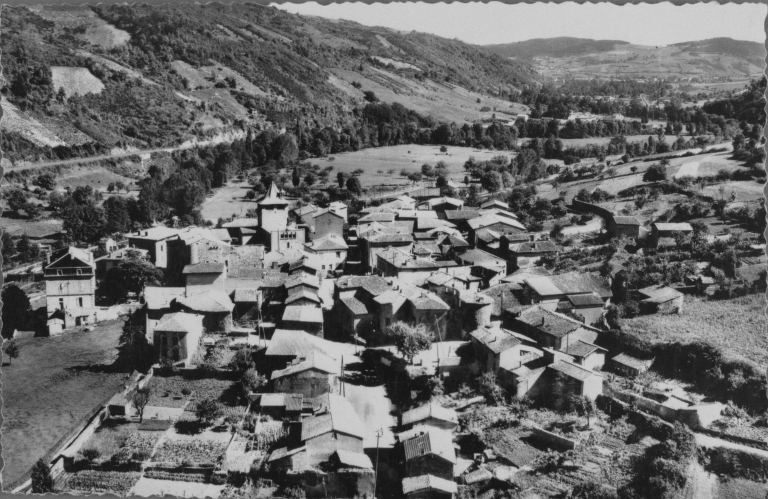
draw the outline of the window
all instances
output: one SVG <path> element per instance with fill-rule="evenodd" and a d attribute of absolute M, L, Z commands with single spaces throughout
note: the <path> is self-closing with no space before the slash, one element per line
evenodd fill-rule
<path fill-rule="evenodd" d="M 59 276 L 63 275 L 63 271 L 62 270 L 57 270 L 56 272 L 58 273 L 55 275 Z"/>
<path fill-rule="evenodd" d="M 386 327 L 389 327 L 391 324 L 391 318 L 385 318 L 385 323 Z"/>
<path fill-rule="evenodd" d="M 59 298 L 59 308 L 60 310 L 64 310 L 64 300 L 63 298 Z"/>
<path fill-rule="evenodd" d="M 77 275 L 82 275 L 82 269 L 77 269 L 76 272 Z"/>
<path fill-rule="evenodd" d="M 336 257 L 339 258 L 341 258 L 341 252 L 339 251 L 336 252 Z"/>
<path fill-rule="evenodd" d="M 78 305 L 81 309 L 83 306 L 84 301 L 82 297 L 81 297 L 77 299 Z"/>

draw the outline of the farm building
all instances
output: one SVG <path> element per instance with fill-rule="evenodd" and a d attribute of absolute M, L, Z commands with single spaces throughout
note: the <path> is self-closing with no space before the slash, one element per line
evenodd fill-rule
<path fill-rule="evenodd" d="M 612 294 L 609 281 L 595 274 L 574 272 L 544 276 L 537 275 L 528 277 L 523 280 L 523 293 L 527 302 L 531 304 L 538 304 L 550 310 L 556 310 L 559 303 L 574 296 L 596 294 L 603 302 L 603 308 L 608 305 Z"/>
<path fill-rule="evenodd" d="M 424 210 L 441 211 L 458 210 L 462 209 L 464 205 L 464 201 L 451 197 L 444 196 L 430 199 L 419 205 L 420 209 Z"/>
<path fill-rule="evenodd" d="M 282 393 L 300 394 L 305 397 L 310 398 L 335 391 L 338 387 L 338 381 L 340 366 L 337 361 L 315 350 L 305 357 L 300 357 L 294 360 L 284 369 L 273 371 L 271 377 L 272 384 L 275 392 Z"/>
<path fill-rule="evenodd" d="M 622 353 L 611 358 L 608 363 L 609 367 L 616 372 L 625 376 L 631 377 L 635 377 L 648 370 L 653 363 L 653 359 L 644 360 Z"/>
<path fill-rule="evenodd" d="M 514 243 L 509 241 L 511 240 L 504 235 L 500 239 L 500 243 L 499 248 L 500 254 L 506 257 L 510 264 L 511 269 L 516 270 L 533 266 L 543 258 L 550 258 L 555 256 L 559 253 L 560 249 L 557 244 L 551 241 L 520 242 Z"/>
<path fill-rule="evenodd" d="M 640 308 L 643 313 L 664 313 L 668 314 L 675 313 L 681 313 L 684 299 L 683 294 L 670 287 L 658 284 L 639 289 L 637 292 L 640 298 Z"/>
<path fill-rule="evenodd" d="M 291 421 L 300 421 L 304 405 L 304 396 L 300 394 L 286 393 L 268 393 L 258 394 L 249 394 L 249 399 L 252 404 L 252 411 L 261 414 L 269 416 L 277 420 L 285 418 Z"/>
<path fill-rule="evenodd" d="M 402 442 L 407 476 L 431 475 L 449 480 L 453 479 L 456 460 L 456 453 L 453 445 L 451 433 L 436 429 L 431 429 L 410 437 Z"/>
<path fill-rule="evenodd" d="M 326 406 L 324 411 L 302 421 L 301 434 L 300 438 L 302 446 L 307 448 L 307 462 L 310 467 L 314 467 L 330 458 L 332 454 L 340 450 L 357 453 L 363 453 L 363 440 L 366 430 L 351 404 L 344 397 L 328 393 Z"/>
<path fill-rule="evenodd" d="M 559 313 L 550 311 L 540 306 L 536 306 L 525 310 L 514 320 L 515 325 L 519 326 L 522 333 L 532 338 L 541 347 L 547 347 L 563 351 L 568 349 L 570 344 L 574 344 L 580 340 L 589 343 L 594 343 L 598 336 L 599 330 L 584 324 L 572 318 Z"/>
<path fill-rule="evenodd" d="M 401 415 L 401 426 L 405 429 L 417 429 L 434 428 L 446 430 L 452 430 L 458 426 L 458 419 L 456 411 L 452 409 L 445 408 L 438 404 L 434 403 L 429 403 L 405 412 Z"/>
<path fill-rule="evenodd" d="M 470 333 L 472 344 L 475 350 L 475 356 L 483 371 L 496 373 L 500 368 L 509 369 L 514 369 L 526 362 L 540 356 L 541 352 L 535 345 L 535 341 L 521 334 L 501 328 L 499 324 L 487 324 Z"/>
<path fill-rule="evenodd" d="M 403 478 L 402 482 L 403 495 L 409 499 L 452 499 L 458 491 L 458 486 L 453 480 L 449 480 L 430 475 L 424 475 L 420 476 Z"/>
<path fill-rule="evenodd" d="M 643 239 L 647 234 L 647 230 L 643 228 L 637 217 L 631 216 L 625 216 L 611 215 L 605 219 L 607 233 L 612 237 L 617 237 L 623 235 L 629 238 L 633 238 L 637 240 Z"/>
<path fill-rule="evenodd" d="M 136 248 L 148 251 L 149 261 L 158 268 L 166 268 L 168 264 L 168 254 L 169 250 L 168 245 L 169 241 L 178 238 L 179 230 L 160 226 L 150 228 L 141 230 L 127 235 L 129 248 Z"/>
<path fill-rule="evenodd" d="M 199 314 L 203 316 L 203 325 L 207 332 L 230 331 L 233 325 L 232 318 L 232 313 L 234 306 L 230 298 L 225 292 L 214 289 L 190 296 L 189 295 L 177 298 L 175 302 L 179 309 L 185 312 Z"/>
<path fill-rule="evenodd" d="M 585 367 L 565 360 L 557 360 L 546 368 L 554 374 L 554 381 L 551 385 L 551 391 L 559 403 L 564 402 L 568 396 L 583 396 L 594 400 L 598 395 L 602 394 L 603 388 L 603 379 L 601 374 Z"/>
<path fill-rule="evenodd" d="M 681 233 L 684 235 L 690 235 L 693 231 L 692 226 L 688 223 L 653 223 L 651 226 L 651 231 L 648 237 L 648 242 L 651 247 L 656 247 L 662 245 L 668 245 L 675 244 L 675 238 L 676 234 Z"/>
<path fill-rule="evenodd" d="M 197 350 L 203 335 L 203 316 L 180 312 L 167 315 L 155 326 L 153 332 L 153 343 L 159 359 L 167 358 L 176 363 L 180 362 L 188 365 Z"/>
<path fill-rule="evenodd" d="M 604 366 L 606 357 L 607 350 L 592 343 L 580 340 L 566 346 L 562 351 L 573 358 L 574 363 L 593 370 L 599 370 Z"/>

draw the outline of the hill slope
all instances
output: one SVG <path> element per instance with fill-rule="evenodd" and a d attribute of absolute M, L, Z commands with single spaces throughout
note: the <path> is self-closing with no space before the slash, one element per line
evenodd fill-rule
<path fill-rule="evenodd" d="M 486 45 L 485 48 L 504 57 L 529 58 L 541 56 L 556 57 L 570 57 L 584 54 L 606 52 L 614 50 L 616 46 L 628 44 L 629 42 L 617 40 L 597 40 L 568 37 L 533 39 L 515 43 L 504 44 Z"/>
<path fill-rule="evenodd" d="M 124 5 L 72 6 L 3 9 L 1 45 L 5 79 L 0 103 L 13 120 L 4 120 L 3 148 L 12 159 L 54 157 L 53 147 L 75 156 L 113 149 L 163 147 L 189 140 L 200 140 L 251 125 L 264 125 L 267 120 L 281 128 L 303 118 L 318 126 L 340 127 L 355 116 L 355 110 L 365 103 L 365 91 L 372 91 L 382 102 L 396 102 L 439 121 L 470 122 L 495 112 L 514 111 L 506 97 L 538 78 L 528 63 L 507 60 L 483 48 L 430 35 L 366 27 L 355 23 L 295 15 L 273 8 L 256 5 L 186 4 L 183 9 L 171 6 Z"/>
<path fill-rule="evenodd" d="M 490 50 L 500 55 L 519 61 L 526 60 L 531 61 L 542 76 L 556 78 L 572 77 L 581 78 L 675 78 L 686 80 L 694 78 L 704 81 L 715 79 L 745 79 L 762 75 L 766 55 L 764 46 L 758 43 L 727 38 L 718 38 L 680 43 L 667 46 L 643 46 L 615 40 L 595 40 L 575 38 L 532 39 L 518 43 L 485 46 Z"/>

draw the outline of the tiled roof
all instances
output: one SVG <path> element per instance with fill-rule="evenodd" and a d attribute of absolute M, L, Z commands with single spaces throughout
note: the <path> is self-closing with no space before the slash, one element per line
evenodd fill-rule
<path fill-rule="evenodd" d="M 352 295 L 348 297 L 340 297 L 340 301 L 355 315 L 364 315 L 368 313 L 368 310 L 364 303 Z"/>
<path fill-rule="evenodd" d="M 210 230 L 211 234 L 217 239 L 223 242 L 231 242 L 232 238 L 229 233 L 225 228 L 216 228 Z"/>
<path fill-rule="evenodd" d="M 459 210 L 448 210 L 444 212 L 444 216 L 446 220 L 452 221 L 461 220 L 469 220 L 481 216 L 482 212 L 478 210 L 472 209 L 463 209 Z"/>
<path fill-rule="evenodd" d="M 369 457 L 365 454 L 338 449 L 335 453 L 339 461 L 342 466 L 366 469 L 372 469 L 373 465 Z"/>
<path fill-rule="evenodd" d="M 464 239 L 456 235 L 451 234 L 447 234 L 440 240 L 438 244 L 443 245 L 449 245 L 452 247 L 459 248 L 468 247 L 471 245 Z"/>
<path fill-rule="evenodd" d="M 172 287 L 148 286 L 144 288 L 143 295 L 143 299 L 149 310 L 156 310 L 170 307 L 170 304 L 173 300 L 184 296 L 186 288 L 182 287 Z"/>
<path fill-rule="evenodd" d="M 218 290 L 210 290 L 188 297 L 178 298 L 177 302 L 183 306 L 197 312 L 205 312 L 216 313 L 231 312 L 234 307 L 234 305 L 227 294 Z"/>
<path fill-rule="evenodd" d="M 170 238 L 178 235 L 179 231 L 180 230 L 161 226 L 158 226 L 146 229 L 135 232 L 132 232 L 126 236 L 130 239 L 145 239 L 158 241 Z"/>
<path fill-rule="evenodd" d="M 348 246 L 343 239 L 333 234 L 329 234 L 320 238 L 318 238 L 309 243 L 304 244 L 309 248 L 315 251 L 330 250 L 347 250 Z"/>
<path fill-rule="evenodd" d="M 455 482 L 431 475 L 423 475 L 419 476 L 403 478 L 402 485 L 403 493 L 406 494 L 428 490 L 434 490 L 449 494 L 456 494 L 458 490 L 458 486 Z"/>
<path fill-rule="evenodd" d="M 636 358 L 626 354 L 622 352 L 622 354 L 617 355 L 611 359 L 614 362 L 631 367 L 635 369 L 642 370 L 647 368 L 654 360 L 645 360 Z"/>
<path fill-rule="evenodd" d="M 294 302 L 304 299 L 312 301 L 317 303 L 321 303 L 321 300 L 313 290 L 300 287 L 294 287 L 289 290 L 289 295 L 286 299 L 284 303 L 288 305 Z"/>
<path fill-rule="evenodd" d="M 475 238 L 482 241 L 486 243 L 490 243 L 500 240 L 501 234 L 497 232 L 487 228 L 483 228 L 475 231 Z"/>
<path fill-rule="evenodd" d="M 413 237 L 409 234 L 379 234 L 367 238 L 370 242 L 381 243 L 408 242 L 413 242 Z"/>
<path fill-rule="evenodd" d="M 427 218 L 418 218 L 415 224 L 416 230 L 422 231 L 429 230 L 439 227 L 444 227 L 455 228 L 456 226 L 451 222 L 446 220 Z"/>
<path fill-rule="evenodd" d="M 601 307 L 605 305 L 605 303 L 601 297 L 597 293 L 592 293 L 588 294 L 576 295 L 567 295 L 566 298 L 573 306 L 578 307 L 600 306 Z"/>
<path fill-rule="evenodd" d="M 561 360 L 549 365 L 548 367 L 569 377 L 580 381 L 584 381 L 593 376 L 600 376 L 595 372 L 573 363 Z"/>
<path fill-rule="evenodd" d="M 341 290 L 348 289 L 353 289 L 360 288 L 364 289 L 373 296 L 380 294 L 390 289 L 390 286 L 385 278 L 378 276 L 346 276 L 339 278 L 336 282 L 337 288 Z"/>
<path fill-rule="evenodd" d="M 638 226 L 642 225 L 636 217 L 632 216 L 613 216 L 614 222 L 618 225 L 625 225 Z"/>
<path fill-rule="evenodd" d="M 523 311 L 517 320 L 518 320 L 546 334 L 556 337 L 562 337 L 571 332 L 576 330 L 584 325 L 574 319 L 558 313 L 549 311 L 538 306 L 535 306 Z"/>
<path fill-rule="evenodd" d="M 283 321 L 301 322 L 310 323 L 323 323 L 323 312 L 321 308 L 306 306 L 286 306 L 282 318 Z"/>
<path fill-rule="evenodd" d="M 202 321 L 203 317 L 199 315 L 191 314 L 181 312 L 179 313 L 167 314 L 163 316 L 159 323 L 154 328 L 155 331 L 171 332 L 192 332 L 198 330 L 202 331 Z"/>
<path fill-rule="evenodd" d="M 429 429 L 423 433 L 407 440 L 403 442 L 406 462 L 428 454 L 438 456 L 452 463 L 456 464 L 456 454 L 453 446 L 451 433 L 443 430 Z"/>
<path fill-rule="evenodd" d="M 464 253 L 458 257 L 462 260 L 474 264 L 478 264 L 482 262 L 499 262 L 497 261 L 506 262 L 502 259 L 492 254 L 479 249 L 471 249 Z"/>
<path fill-rule="evenodd" d="M 484 290 L 479 294 L 490 297 L 493 301 L 493 315 L 502 315 L 502 306 L 504 311 L 518 312 L 524 308 L 512 291 L 519 287 L 515 284 L 504 283 L 496 285 Z"/>
<path fill-rule="evenodd" d="M 487 201 L 479 206 L 484 209 L 498 206 L 507 209 L 509 209 L 509 205 L 506 203 L 497 199 L 492 199 L 488 201 Z"/>
<path fill-rule="evenodd" d="M 300 285 L 305 286 L 311 287 L 316 289 L 320 289 L 320 282 L 318 277 L 316 276 L 304 274 L 296 274 L 288 277 L 285 281 L 285 285 L 286 289 L 290 289 Z"/>
<path fill-rule="evenodd" d="M 456 411 L 451 409 L 445 408 L 436 403 L 429 403 L 404 412 L 401 419 L 403 425 L 414 424 L 428 419 L 433 418 L 456 424 L 458 424 L 458 419 Z"/>
<path fill-rule="evenodd" d="M 371 213 L 362 217 L 358 219 L 358 223 L 377 222 L 389 222 L 394 221 L 395 217 L 395 213 L 378 212 L 380 213 Z"/>
<path fill-rule="evenodd" d="M 567 273 L 547 276 L 537 276 L 526 279 L 525 282 L 541 296 L 586 294 L 587 293 L 595 292 L 602 298 L 610 298 L 612 294 L 607 280 L 597 275 L 588 273 L 572 272 Z"/>
<path fill-rule="evenodd" d="M 259 206 L 270 206 L 274 205 L 279 206 L 286 206 L 289 204 L 286 200 L 282 199 L 282 192 L 280 188 L 272 181 L 264 197 L 261 198 L 258 202 Z"/>
<path fill-rule="evenodd" d="M 260 294 L 259 289 L 247 288 L 239 288 L 235 290 L 233 299 L 234 303 L 254 303 L 258 302 L 258 298 Z"/>
<path fill-rule="evenodd" d="M 496 354 L 500 353 L 523 343 L 524 342 L 509 331 L 497 326 L 489 325 L 484 325 L 469 334 L 471 336 L 482 343 L 489 349 Z"/>
<path fill-rule="evenodd" d="M 436 295 L 427 292 L 417 296 L 412 296 L 408 298 L 416 310 L 450 310 L 450 307 Z"/>
<path fill-rule="evenodd" d="M 291 449 L 287 447 L 280 448 L 273 451 L 267 461 L 269 462 L 273 462 L 302 452 L 306 452 L 306 448 L 307 447 L 304 446 Z"/>
<path fill-rule="evenodd" d="M 653 226 L 655 226 L 658 231 L 669 232 L 690 232 L 693 230 L 691 225 L 688 223 L 654 223 Z"/>
<path fill-rule="evenodd" d="M 273 380 L 310 370 L 318 370 L 330 374 L 339 374 L 340 365 L 335 360 L 319 352 L 311 352 L 305 360 L 291 365 L 281 370 L 274 370 L 271 375 L 271 379 Z"/>
<path fill-rule="evenodd" d="M 357 414 L 351 404 L 343 396 L 332 394 L 328 394 L 323 398 L 327 397 L 327 413 L 304 419 L 302 422 L 301 439 L 302 443 L 307 440 L 326 433 L 330 431 L 335 431 L 356 437 L 362 439 L 365 434 L 365 429 Z"/>
<path fill-rule="evenodd" d="M 446 203 L 455 206 L 464 206 L 464 201 L 454 198 L 444 196 L 437 198 L 430 199 L 425 203 L 431 207 Z"/>
<path fill-rule="evenodd" d="M 276 329 L 272 337 L 269 342 L 265 355 L 270 356 L 296 357 L 307 356 L 314 351 L 318 351 L 332 358 L 337 358 L 335 351 L 336 347 L 333 343 L 303 331 Z"/>
<path fill-rule="evenodd" d="M 509 245 L 509 251 L 513 253 L 532 253 L 555 252 L 559 251 L 560 248 L 553 241 L 537 241 L 533 242 L 525 242 Z"/>
<path fill-rule="evenodd" d="M 574 357 L 585 357 L 599 350 L 606 351 L 606 350 L 591 343 L 586 342 L 582 340 L 577 341 L 569 344 L 564 348 L 560 349 L 565 353 Z"/>
<path fill-rule="evenodd" d="M 437 254 L 441 253 L 439 246 L 435 243 L 420 242 L 414 245 L 413 253 L 417 255 L 428 255 Z"/>
<path fill-rule="evenodd" d="M 679 298 L 683 294 L 669 287 L 662 285 L 652 285 L 638 290 L 638 293 L 646 297 L 642 302 L 649 303 L 654 303 L 658 304 L 667 302 Z"/>
<path fill-rule="evenodd" d="M 481 228 L 497 224 L 500 224 L 512 227 L 521 230 L 526 230 L 525 226 L 513 218 L 500 216 L 490 213 L 479 217 L 468 220 L 469 226 L 475 231 Z"/>
<path fill-rule="evenodd" d="M 224 272 L 226 268 L 224 263 L 212 262 L 206 262 L 202 263 L 186 265 L 183 270 L 183 274 L 199 274 L 222 273 Z"/>
<path fill-rule="evenodd" d="M 296 215 L 300 217 L 314 212 L 318 210 L 318 207 L 317 207 L 311 203 L 306 205 L 299 208 L 295 208 L 293 211 Z"/>

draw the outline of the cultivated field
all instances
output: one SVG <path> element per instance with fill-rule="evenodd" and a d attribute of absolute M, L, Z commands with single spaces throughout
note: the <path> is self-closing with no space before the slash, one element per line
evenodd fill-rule
<path fill-rule="evenodd" d="M 756 294 L 729 300 L 707 300 L 697 297 L 685 296 L 682 315 L 647 315 L 621 321 L 623 330 L 642 339 L 654 342 L 674 342 L 689 343 L 699 341 L 706 341 L 722 349 L 725 354 L 735 358 L 746 359 L 764 366 L 768 360 L 768 338 L 765 334 L 765 325 L 766 321 L 764 296 Z"/>
<path fill-rule="evenodd" d="M 1 441 L 4 455 L 14 456 L 13 460 L 6 462 L 3 471 L 3 481 L 7 484 L 19 478 L 60 439 L 80 423 L 82 418 L 120 389 L 126 378 L 126 373 L 111 372 L 109 367 L 115 360 L 123 322 L 119 320 L 100 324 L 91 332 L 75 332 L 49 338 L 31 338 L 18 340 L 21 350 L 20 357 L 2 368 L 3 421 Z"/>
<path fill-rule="evenodd" d="M 70 97 L 74 95 L 85 95 L 89 93 L 97 94 L 102 92 L 105 88 L 102 82 L 90 72 L 87 68 L 62 66 L 51 66 L 53 88 L 57 93 L 62 87 L 66 96 Z"/>
<path fill-rule="evenodd" d="M 247 201 L 243 198 L 251 187 L 247 182 L 240 183 L 231 180 L 225 187 L 215 189 L 212 195 L 207 198 L 204 202 L 201 209 L 202 216 L 206 219 L 215 221 L 221 218 L 227 218 L 233 215 L 240 217 L 244 217 L 248 209 L 255 209 L 257 205 L 255 201 Z"/>

